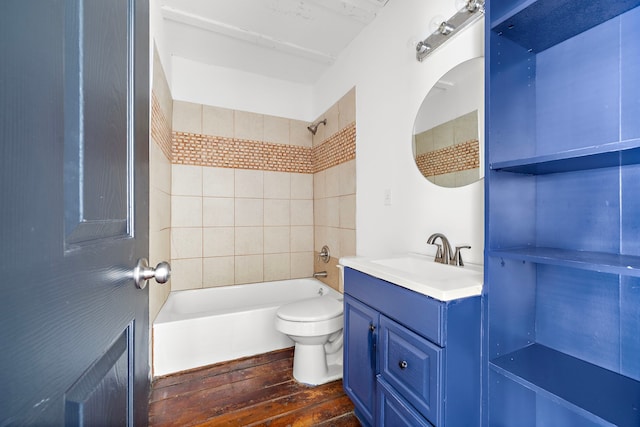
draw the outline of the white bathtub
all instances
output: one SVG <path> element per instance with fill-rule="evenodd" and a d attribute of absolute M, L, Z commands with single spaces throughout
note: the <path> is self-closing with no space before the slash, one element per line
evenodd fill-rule
<path fill-rule="evenodd" d="M 159 376 L 225 361 L 258 354 L 293 346 L 293 342 L 287 336 L 275 330 L 275 314 L 278 307 L 289 302 L 322 295 L 329 295 L 341 300 L 343 295 L 315 279 L 309 278 L 222 287 L 171 292 L 153 324 L 153 376 Z"/>

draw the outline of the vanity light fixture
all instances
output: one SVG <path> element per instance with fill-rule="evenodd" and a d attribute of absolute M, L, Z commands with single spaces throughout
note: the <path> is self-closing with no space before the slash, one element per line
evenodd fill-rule
<path fill-rule="evenodd" d="M 443 21 L 435 31 L 424 40 L 418 42 L 416 46 L 416 59 L 421 62 L 424 58 L 435 50 L 449 39 L 466 27 L 484 15 L 484 10 L 485 0 L 466 0 L 464 6 L 454 15 L 450 19 Z"/>

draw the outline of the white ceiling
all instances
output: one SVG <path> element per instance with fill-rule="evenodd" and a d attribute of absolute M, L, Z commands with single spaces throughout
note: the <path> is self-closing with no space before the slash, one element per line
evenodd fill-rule
<path fill-rule="evenodd" d="M 170 54 L 208 64 L 230 68 L 303 84 L 314 84 L 341 52 L 375 17 L 388 0 L 160 0 L 167 46 Z"/>

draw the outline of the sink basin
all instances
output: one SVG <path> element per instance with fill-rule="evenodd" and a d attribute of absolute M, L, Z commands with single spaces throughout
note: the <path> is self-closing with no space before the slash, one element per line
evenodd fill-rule
<path fill-rule="evenodd" d="M 372 260 L 371 262 L 387 267 L 404 271 L 411 274 L 425 275 L 430 280 L 455 280 L 468 277 L 476 277 L 478 273 L 476 266 L 468 267 L 460 267 L 442 264 L 417 256 L 406 256 L 402 257 L 398 257 Z"/>
<path fill-rule="evenodd" d="M 470 264 L 463 267 L 442 264 L 434 262 L 433 258 L 416 254 L 401 255 L 383 258 L 371 258 L 357 257 L 340 259 L 340 263 L 345 266 L 434 298 L 443 301 L 447 301 L 472 296 L 480 295 L 482 291 L 483 277 L 482 266 Z"/>

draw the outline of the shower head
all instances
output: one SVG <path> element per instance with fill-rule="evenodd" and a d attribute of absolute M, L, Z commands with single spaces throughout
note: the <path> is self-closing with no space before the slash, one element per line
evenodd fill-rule
<path fill-rule="evenodd" d="M 313 123 L 309 126 L 306 128 L 313 134 L 311 135 L 315 135 L 317 131 L 317 129 L 320 124 L 324 124 L 326 127 L 327 121 L 326 117 L 325 119 L 319 121 L 315 123 Z"/>

